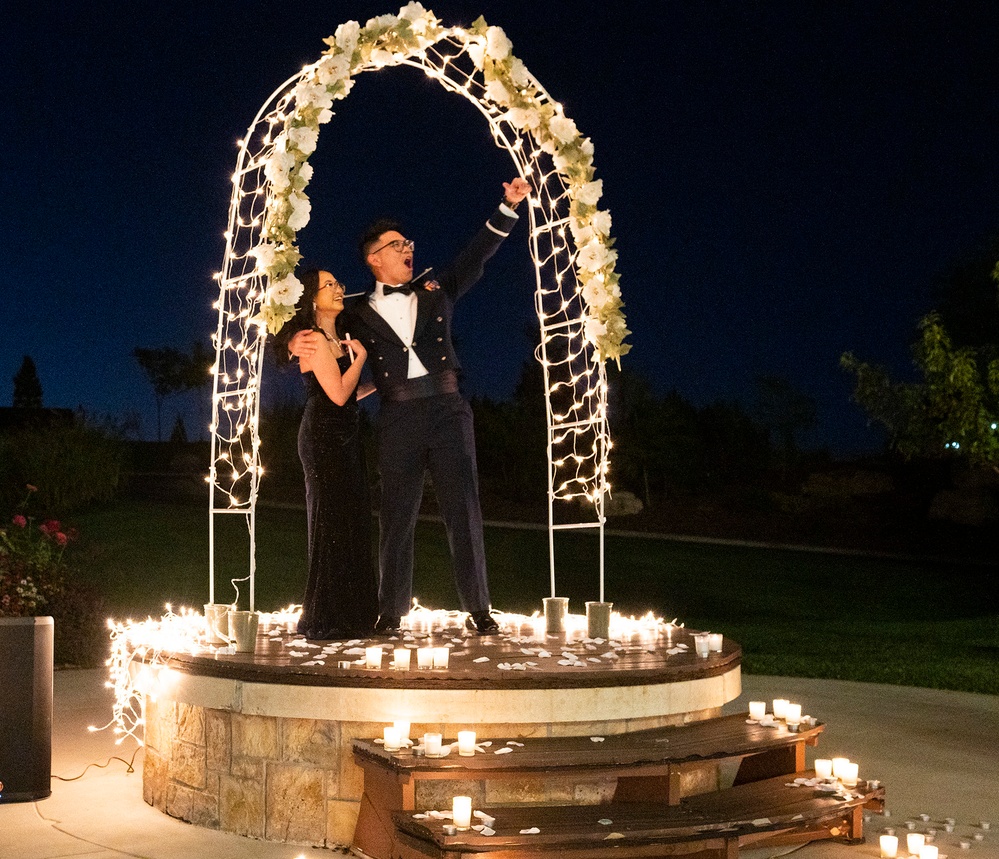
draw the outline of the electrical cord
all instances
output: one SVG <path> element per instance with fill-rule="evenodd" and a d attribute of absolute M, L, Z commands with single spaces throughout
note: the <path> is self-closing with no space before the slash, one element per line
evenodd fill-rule
<path fill-rule="evenodd" d="M 95 762 L 88 764 L 85 768 L 79 775 L 72 777 L 64 777 L 52 774 L 51 778 L 66 782 L 72 782 L 81 779 L 88 771 L 91 767 L 102 768 L 106 768 L 110 766 L 113 761 L 119 761 L 125 764 L 127 768 L 125 773 L 130 774 L 135 772 L 134 761 L 138 753 L 144 747 L 140 746 L 135 749 L 129 761 L 117 756 L 111 756 L 106 763 L 102 764 Z"/>

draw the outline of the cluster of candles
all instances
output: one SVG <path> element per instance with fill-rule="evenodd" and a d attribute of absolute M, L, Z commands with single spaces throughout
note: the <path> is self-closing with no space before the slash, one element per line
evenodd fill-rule
<path fill-rule="evenodd" d="M 830 759 L 816 759 L 813 764 L 817 777 L 824 780 L 836 779 L 846 787 L 856 787 L 858 780 L 859 765 L 844 757 L 839 757 Z"/>
<path fill-rule="evenodd" d="M 383 748 L 387 751 L 394 752 L 413 744 L 410 738 L 411 722 L 402 720 L 396 720 L 393 725 L 383 727 Z M 422 748 L 424 756 L 432 758 L 441 757 L 443 749 L 443 737 L 441 733 L 429 732 L 423 735 L 422 742 Z M 457 749 L 459 756 L 469 757 L 474 755 L 476 748 L 476 732 L 471 730 L 458 731 L 457 738 Z"/>
<path fill-rule="evenodd" d="M 445 669 L 449 667 L 449 647 L 423 647 L 416 649 L 418 669 Z M 398 647 L 393 649 L 392 668 L 396 670 L 408 671 L 411 666 L 413 649 Z M 365 648 L 365 667 L 369 669 L 381 669 L 384 652 L 382 646 L 372 646 Z"/>
<path fill-rule="evenodd" d="M 936 845 L 926 843 L 926 837 L 923 833 L 909 832 L 906 836 L 906 845 L 909 855 L 921 859 L 938 859 L 938 849 Z M 895 859 L 898 855 L 899 838 L 893 834 L 885 834 L 880 836 L 880 852 L 882 859 Z"/>
<path fill-rule="evenodd" d="M 702 633 L 693 635 L 695 647 L 695 651 L 699 657 L 708 657 L 711 652 L 721 652 L 723 645 L 723 635 L 718 633 Z"/>
<path fill-rule="evenodd" d="M 783 721 L 790 727 L 798 727 L 802 720 L 802 709 L 800 704 L 793 703 L 786 699 L 774 699 L 772 703 L 772 711 L 774 719 Z M 749 705 L 749 712 L 750 718 L 756 721 L 761 721 L 765 719 L 767 712 L 767 703 L 762 701 L 751 701 Z"/>

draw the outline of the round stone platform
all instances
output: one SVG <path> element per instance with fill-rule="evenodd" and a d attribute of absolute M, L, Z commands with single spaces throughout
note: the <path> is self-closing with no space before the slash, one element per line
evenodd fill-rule
<path fill-rule="evenodd" d="M 522 636 L 519 629 L 481 638 L 453 626 L 433 632 L 350 642 L 308 642 L 281 627 L 260 629 L 254 654 L 236 654 L 225 648 L 169 655 L 152 692 L 145 696 L 144 799 L 163 812 L 199 825 L 262 839 L 331 846 L 350 844 L 363 788 L 361 770 L 353 763 L 352 739 L 380 737 L 384 726 L 398 720 L 409 720 L 414 739 L 431 730 L 453 741 L 459 730 L 475 729 L 478 738 L 610 734 L 712 717 L 741 693 L 741 649 L 727 640 L 721 652 L 696 656 L 691 633 L 683 628 L 612 641 L 588 640 L 578 633 L 558 636 Z M 552 783 L 506 786 L 462 784 L 462 788 L 491 803 L 600 800 L 614 785 Z M 415 652 L 408 671 L 393 669 L 392 648 L 449 647 L 447 669 L 417 669 Z M 380 669 L 364 668 L 364 647 L 381 644 L 386 654 Z M 436 807 L 440 797 L 416 797 L 429 808 Z"/>

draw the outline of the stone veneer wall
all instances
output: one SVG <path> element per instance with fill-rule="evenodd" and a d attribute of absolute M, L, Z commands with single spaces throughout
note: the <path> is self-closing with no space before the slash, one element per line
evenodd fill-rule
<path fill-rule="evenodd" d="M 255 838 L 314 846 L 342 846 L 351 844 L 363 788 L 362 771 L 353 762 L 351 740 L 380 736 L 384 722 L 353 722 L 246 714 L 159 699 L 145 703 L 145 755 L 143 769 L 143 798 L 148 804 L 174 817 L 202 826 Z M 416 802 L 419 808 L 449 808 L 453 794 L 468 793 L 477 805 L 550 802 L 588 804 L 607 800 L 614 791 L 614 779 L 584 781 L 548 778 L 531 780 L 454 781 L 420 782 Z M 676 724 L 719 715 L 720 707 L 691 713 L 636 719 L 588 722 L 476 724 L 477 738 L 607 734 Z M 718 788 L 719 773 L 714 764 L 695 766 L 683 774 L 683 793 L 694 794 Z M 453 736 L 455 725 L 427 724 L 412 724 L 413 738 L 431 730 Z"/>

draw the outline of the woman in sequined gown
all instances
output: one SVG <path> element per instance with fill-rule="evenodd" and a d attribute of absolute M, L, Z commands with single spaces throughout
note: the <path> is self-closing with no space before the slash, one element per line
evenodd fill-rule
<path fill-rule="evenodd" d="M 308 271 L 300 277 L 305 288 L 296 317 L 279 332 L 276 347 L 281 358 L 287 355 L 287 342 L 298 329 L 309 328 L 322 332 L 328 347 L 299 362 L 308 395 L 298 435 L 298 449 L 305 477 L 308 530 L 308 575 L 298 633 L 315 640 L 346 639 L 370 635 L 377 617 L 377 585 L 371 559 L 371 511 L 366 471 L 360 443 L 357 386 L 366 353 L 361 342 L 337 337 L 336 320 L 343 307 L 343 286 L 327 271 Z"/>

